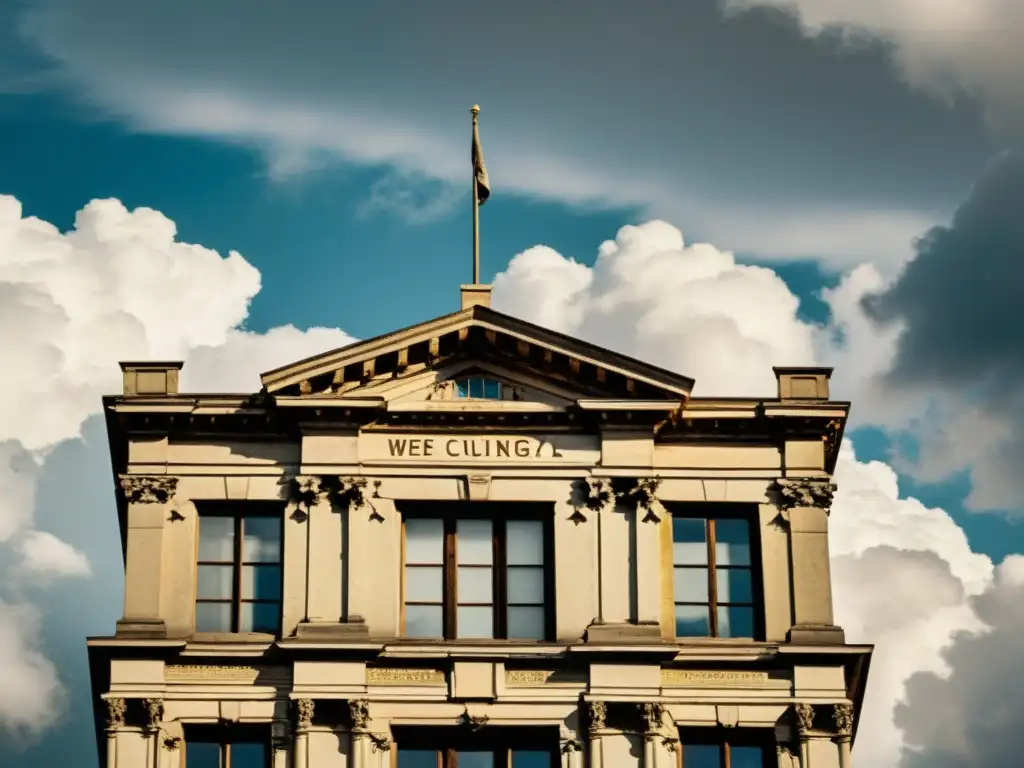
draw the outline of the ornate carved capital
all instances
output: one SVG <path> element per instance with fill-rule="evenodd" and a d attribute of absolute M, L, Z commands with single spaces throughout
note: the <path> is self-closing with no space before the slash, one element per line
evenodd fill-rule
<path fill-rule="evenodd" d="M 794 706 L 794 712 L 797 723 L 797 729 L 800 736 L 804 737 L 813 729 L 814 717 L 814 706 L 804 703 L 799 703 Z"/>
<path fill-rule="evenodd" d="M 587 703 L 587 716 L 588 728 L 591 732 L 604 729 L 606 727 L 607 709 L 606 703 L 602 701 L 592 701 Z"/>
<path fill-rule="evenodd" d="M 848 703 L 839 703 L 834 706 L 833 713 L 833 718 L 837 736 L 842 737 L 848 737 L 852 736 L 854 713 L 852 704 Z"/>
<path fill-rule="evenodd" d="M 665 709 L 662 704 L 653 702 L 646 702 L 639 705 L 642 719 L 644 724 L 645 732 L 650 733 L 657 732 L 662 726 Z"/>
<path fill-rule="evenodd" d="M 353 729 L 357 731 L 364 731 L 368 728 L 370 721 L 369 701 L 365 699 L 357 699 L 348 701 L 348 703 Z"/>
<path fill-rule="evenodd" d="M 311 726 L 314 713 L 314 702 L 310 699 L 298 699 L 294 701 L 294 709 L 295 725 L 297 730 L 308 730 Z"/>
<path fill-rule="evenodd" d="M 149 698 L 142 701 L 147 714 L 147 726 L 151 729 L 159 729 L 163 720 L 164 708 L 164 703 L 162 699 Z"/>
<path fill-rule="evenodd" d="M 150 476 L 134 475 L 121 475 L 120 484 L 126 499 L 130 503 L 167 503 L 175 494 L 179 478 L 163 475 Z"/>
<path fill-rule="evenodd" d="M 112 730 L 119 729 L 124 727 L 127 707 L 125 699 L 117 698 L 106 698 L 107 712 L 107 729 Z"/>
<path fill-rule="evenodd" d="M 389 752 L 391 748 L 391 743 L 387 736 L 381 734 L 369 733 L 368 735 L 371 745 L 371 750 L 374 752 Z"/>
<path fill-rule="evenodd" d="M 837 488 L 836 484 L 827 479 L 811 478 L 778 478 L 775 483 L 775 489 L 778 495 L 778 505 L 781 509 L 788 510 L 798 506 L 817 507 L 829 511 Z"/>
<path fill-rule="evenodd" d="M 672 737 L 666 737 L 662 739 L 662 744 L 670 753 L 674 753 L 678 752 L 679 748 L 679 739 Z"/>
<path fill-rule="evenodd" d="M 485 727 L 489 722 L 489 718 L 486 714 L 482 715 L 472 715 L 467 707 L 462 716 L 462 720 L 463 724 L 473 731 L 478 731 Z"/>

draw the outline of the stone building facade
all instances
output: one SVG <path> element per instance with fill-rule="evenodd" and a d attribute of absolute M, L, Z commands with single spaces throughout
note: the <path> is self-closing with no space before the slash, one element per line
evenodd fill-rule
<path fill-rule="evenodd" d="M 465 286 L 460 312 L 267 372 L 257 394 L 180 394 L 179 363 L 124 363 L 124 393 L 104 399 L 126 567 L 124 614 L 110 636 L 88 639 L 101 763 L 110 768 L 848 768 L 872 648 L 848 644 L 833 620 L 828 547 L 831 478 L 849 405 L 829 399 L 829 369 L 777 368 L 778 396 L 772 399 L 691 398 L 692 380 L 495 312 L 486 286 Z"/>

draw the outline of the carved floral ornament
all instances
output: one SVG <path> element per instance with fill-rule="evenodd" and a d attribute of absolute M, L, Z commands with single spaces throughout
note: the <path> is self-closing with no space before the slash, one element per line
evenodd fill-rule
<path fill-rule="evenodd" d="M 653 733 L 661 729 L 663 722 L 665 712 L 665 708 L 662 704 L 654 702 L 647 702 L 640 705 L 641 714 L 646 733 Z"/>
<path fill-rule="evenodd" d="M 351 476 L 333 477 L 313 475 L 295 476 L 291 481 L 289 492 L 290 499 L 299 507 L 298 511 L 303 521 L 310 508 L 330 499 L 341 507 L 351 510 L 369 506 L 372 510 L 371 517 L 382 519 L 373 505 L 372 499 L 380 498 L 379 491 L 381 480 L 373 480 L 373 493 L 368 495 L 366 490 L 370 482 L 365 476 Z"/>
<path fill-rule="evenodd" d="M 841 737 L 848 737 L 852 735 L 853 723 L 854 718 L 852 705 L 848 703 L 839 703 L 834 706 L 833 717 L 837 735 Z"/>
<path fill-rule="evenodd" d="M 578 524 L 587 520 L 584 510 L 591 512 L 598 512 L 607 506 L 620 503 L 626 507 L 634 506 L 645 511 L 642 522 L 656 522 L 660 519 L 653 509 L 657 499 L 657 490 L 661 483 L 661 478 L 651 477 L 611 479 L 590 477 L 577 481 L 573 489 L 571 502 L 575 511 L 571 519 Z"/>
<path fill-rule="evenodd" d="M 829 511 L 837 488 L 836 484 L 827 479 L 813 478 L 780 478 L 774 482 L 778 497 L 778 506 L 785 511 L 797 507 L 817 507 Z"/>
<path fill-rule="evenodd" d="M 369 701 L 364 699 L 357 699 L 348 701 L 348 703 L 353 729 L 357 731 L 364 731 L 368 728 L 370 721 Z"/>
<path fill-rule="evenodd" d="M 163 504 L 168 502 L 175 494 L 178 482 L 178 477 L 161 476 L 123 475 L 120 479 L 120 484 L 126 499 L 130 503 L 156 503 Z"/>
<path fill-rule="evenodd" d="M 597 731 L 606 728 L 607 708 L 606 702 L 601 701 L 592 701 L 587 703 L 588 727 L 590 731 Z"/>
<path fill-rule="evenodd" d="M 798 733 L 802 736 L 807 734 L 813 729 L 814 719 L 814 706 L 804 703 L 799 703 L 794 706 L 794 713 L 796 717 Z"/>
<path fill-rule="evenodd" d="M 160 699 L 145 699 L 143 703 L 146 710 L 148 727 L 158 730 L 163 720 L 164 710 L 164 702 Z"/>
<path fill-rule="evenodd" d="M 294 701 L 294 709 L 296 728 L 298 730 L 307 730 L 311 727 L 314 710 L 314 702 L 309 699 L 298 699 Z"/>
<path fill-rule="evenodd" d="M 106 698 L 107 712 L 107 727 L 112 730 L 124 727 L 127 708 L 125 700 L 120 698 Z"/>

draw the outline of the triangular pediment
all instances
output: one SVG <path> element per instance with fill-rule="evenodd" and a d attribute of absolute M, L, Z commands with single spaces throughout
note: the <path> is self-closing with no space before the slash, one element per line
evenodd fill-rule
<path fill-rule="evenodd" d="M 443 390 L 461 377 L 481 375 L 504 383 L 517 399 L 556 405 L 584 398 L 608 398 L 679 401 L 688 398 L 693 383 L 691 379 L 483 307 L 475 306 L 450 315 L 305 359 L 261 375 L 264 391 L 277 395 L 312 395 L 379 396 L 389 401 L 444 398 Z"/>

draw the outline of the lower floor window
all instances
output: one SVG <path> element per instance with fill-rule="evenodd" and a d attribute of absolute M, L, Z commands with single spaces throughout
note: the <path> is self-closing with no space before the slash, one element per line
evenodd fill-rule
<path fill-rule="evenodd" d="M 770 765 L 774 766 L 775 754 L 774 750 L 769 751 L 769 747 L 752 739 L 715 739 L 711 736 L 689 735 L 681 733 L 680 768 L 766 768 Z"/>
<path fill-rule="evenodd" d="M 432 729 L 429 733 L 414 728 L 408 732 L 395 734 L 397 750 L 397 768 L 557 768 L 557 732 L 544 733 L 534 729 L 497 729 L 491 728 L 489 734 L 446 733 L 442 730 Z"/>
<path fill-rule="evenodd" d="M 269 739 L 263 738 L 264 734 L 247 727 L 240 729 L 201 726 L 186 730 L 184 750 L 184 768 L 270 768 L 271 763 L 270 756 Z"/>
<path fill-rule="evenodd" d="M 539 750 L 523 750 L 506 748 L 484 749 L 398 750 L 398 768 L 555 768 L 554 758 L 549 751 Z"/>

